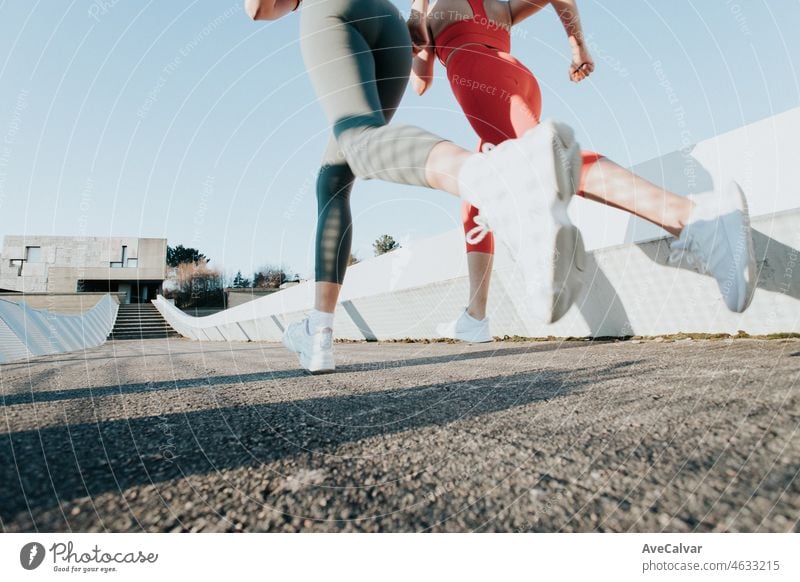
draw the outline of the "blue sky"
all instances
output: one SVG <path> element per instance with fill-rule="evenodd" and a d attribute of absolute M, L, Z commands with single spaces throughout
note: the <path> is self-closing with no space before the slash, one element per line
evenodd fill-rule
<path fill-rule="evenodd" d="M 0 234 L 114 235 L 168 237 L 170 244 L 194 245 L 231 273 L 279 262 L 304 275 L 312 274 L 315 215 L 314 174 L 329 130 L 303 69 L 297 41 L 298 15 L 273 23 L 253 23 L 244 16 L 240 2 L 113 0 L 0 0 Z M 800 105 L 800 81 L 794 56 L 800 55 L 800 2 L 755 0 L 585 1 L 578 3 L 598 68 L 590 81 L 575 86 L 567 81 L 568 45 L 552 8 L 520 25 L 513 38 L 515 54 L 537 75 L 544 94 L 544 115 L 572 123 L 583 146 L 599 151 L 627 166 L 745 124 Z M 353 195 L 356 255 L 371 257 L 371 242 L 385 232 L 402 241 L 431 235 L 458 226 L 458 203 L 443 193 L 373 182 L 358 182 Z M 422 99 L 409 92 L 396 119 L 421 125 L 470 148 L 477 141 L 454 101 L 439 66 L 433 90 Z"/>

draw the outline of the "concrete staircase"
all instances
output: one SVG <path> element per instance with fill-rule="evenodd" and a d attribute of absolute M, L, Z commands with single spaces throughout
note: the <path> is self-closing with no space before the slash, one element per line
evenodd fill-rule
<path fill-rule="evenodd" d="M 115 324 L 107 340 L 152 339 L 161 339 L 171 337 L 180 337 L 178 333 L 168 324 L 152 303 L 144 304 L 126 304 L 120 305 Z"/>

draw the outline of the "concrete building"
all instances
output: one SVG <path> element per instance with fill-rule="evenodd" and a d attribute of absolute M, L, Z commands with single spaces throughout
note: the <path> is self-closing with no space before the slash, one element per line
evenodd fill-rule
<path fill-rule="evenodd" d="M 166 276 L 166 239 L 125 237 L 12 236 L 5 236 L 0 258 L 0 291 L 33 293 L 118 292 L 126 294 L 122 299 L 125 303 L 147 302 L 161 292 L 162 284 Z"/>

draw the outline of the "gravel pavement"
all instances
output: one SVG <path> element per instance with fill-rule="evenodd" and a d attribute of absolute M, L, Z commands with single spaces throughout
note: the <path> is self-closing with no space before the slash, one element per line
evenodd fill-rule
<path fill-rule="evenodd" d="M 83 353 L 58 355 L 0 366 L 0 525 L 4 531 L 626 531 L 800 531 L 800 340 L 710 340 L 599 342 L 501 342 L 479 345 L 436 343 L 336 343 L 338 372 L 314 377 L 298 371 L 294 355 L 271 343 L 200 343 L 176 339 L 109 343 Z"/>

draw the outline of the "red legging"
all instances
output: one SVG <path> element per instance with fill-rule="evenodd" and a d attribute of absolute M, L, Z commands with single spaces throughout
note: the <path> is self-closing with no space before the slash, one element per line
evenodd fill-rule
<path fill-rule="evenodd" d="M 541 95 L 538 83 L 534 75 L 510 54 L 480 45 L 471 45 L 460 48 L 452 55 L 447 65 L 447 74 L 454 94 L 470 123 L 481 139 L 481 150 L 486 143 L 496 145 L 508 139 L 519 137 L 539 123 L 541 111 Z M 583 162 L 579 194 L 582 194 L 585 177 L 592 165 L 603 156 L 593 152 L 582 151 Z M 474 220 L 479 210 L 466 202 L 462 205 L 462 217 L 465 233 L 476 226 Z M 494 253 L 494 241 L 490 232 L 479 244 L 467 244 L 467 252 Z"/>

